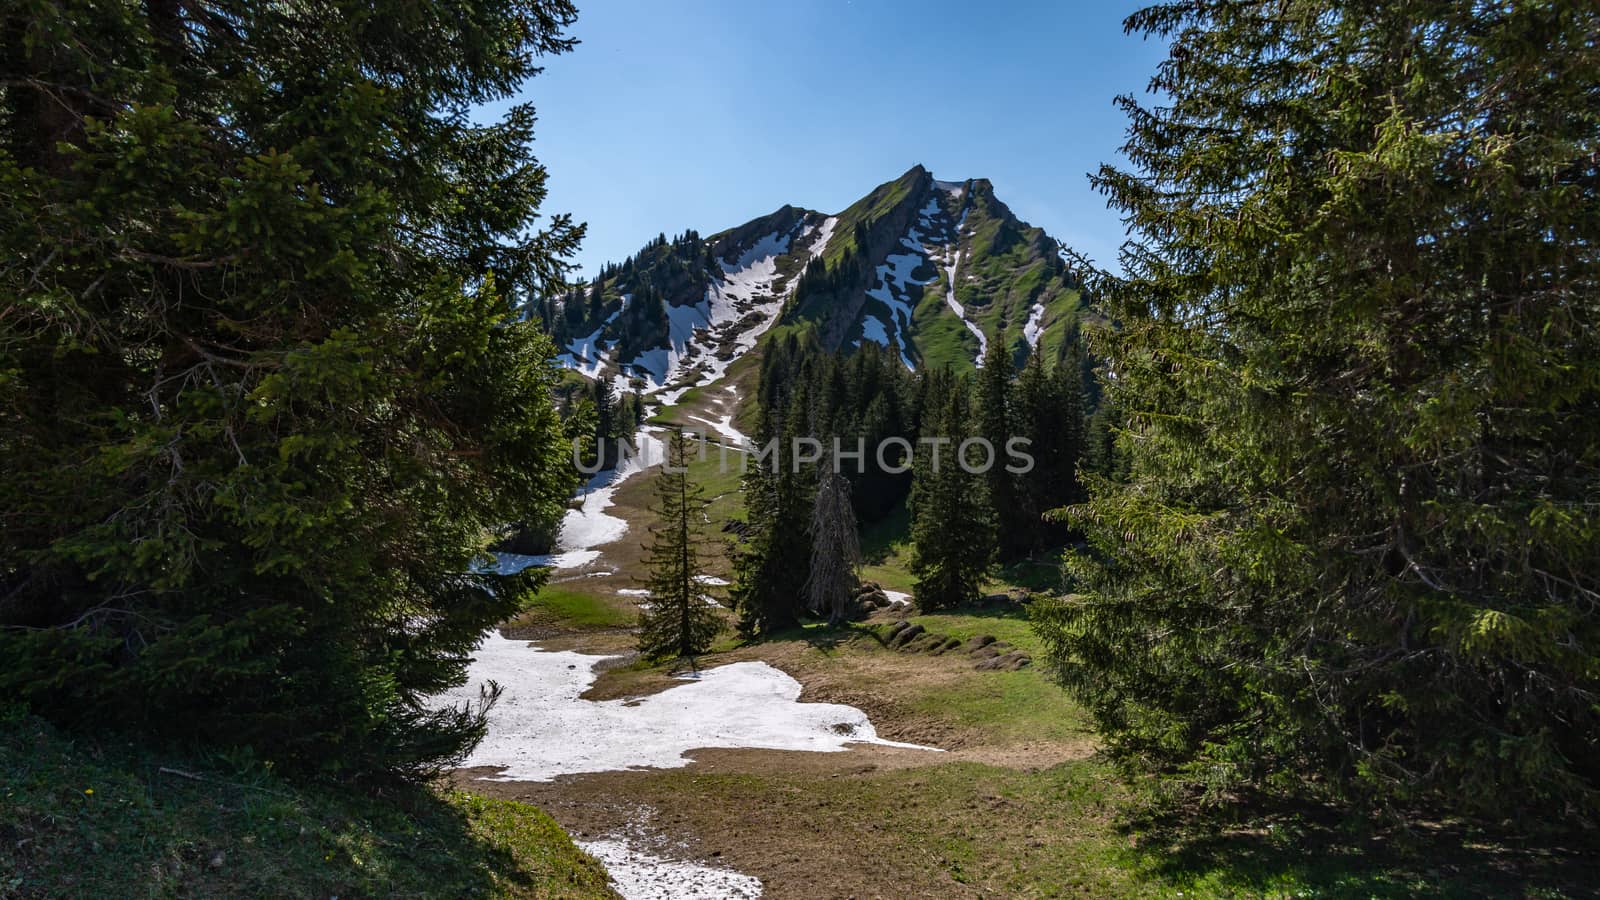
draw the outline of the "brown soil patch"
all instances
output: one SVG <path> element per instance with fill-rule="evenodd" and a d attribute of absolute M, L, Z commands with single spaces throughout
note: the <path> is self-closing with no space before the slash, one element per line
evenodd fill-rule
<path fill-rule="evenodd" d="M 592 774 L 546 783 L 460 781 L 461 786 L 483 794 L 533 802 L 581 841 L 625 832 L 637 846 L 664 857 L 726 866 L 760 879 L 768 898 L 967 898 L 1015 896 L 996 881 L 1007 876 L 1004 870 L 964 873 L 952 864 L 938 838 L 994 841 L 996 859 L 1023 845 L 1029 853 L 1056 853 L 1076 839 L 1076 828 L 1102 829 L 1105 823 L 1083 820 L 1070 830 L 1040 819 L 1042 810 L 1008 800 L 989 788 L 983 771 L 966 771 L 956 780 L 935 777 L 949 764 L 919 765 L 918 761 L 945 756 L 879 747 L 859 747 L 846 752 L 700 751 L 689 769 Z M 751 768 L 764 769 L 771 774 L 753 778 Z"/>

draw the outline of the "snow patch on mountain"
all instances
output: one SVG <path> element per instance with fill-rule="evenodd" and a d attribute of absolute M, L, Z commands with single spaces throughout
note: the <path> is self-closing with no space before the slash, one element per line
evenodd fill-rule
<path fill-rule="evenodd" d="M 773 326 L 795 284 L 793 280 L 781 292 L 774 289 L 779 261 L 797 243 L 807 246 L 807 258 L 799 268 L 824 252 L 839 219 L 832 217 L 809 225 L 802 222 L 789 232 L 776 231 L 751 244 L 734 263 L 721 262 L 721 275 L 713 279 L 702 298 L 695 303 L 668 307 L 669 326 L 668 347 L 652 349 L 621 365 L 624 374 L 645 379 L 644 393 L 668 405 L 676 403 L 689 390 L 719 381 L 731 363 L 754 347 L 762 335 Z M 593 377 L 608 360 L 600 353 L 599 360 L 579 370 Z M 628 389 L 627 377 L 618 377 L 619 388 Z M 563 358 L 562 364 L 578 368 Z"/>
<path fill-rule="evenodd" d="M 969 318 L 963 304 L 956 299 L 956 289 L 963 253 L 961 245 L 969 208 L 963 203 L 959 219 L 952 225 L 948 225 L 948 216 L 938 204 L 938 194 L 933 194 L 919 214 L 917 222 L 910 234 L 902 238 L 902 245 L 914 249 L 936 263 L 944 272 L 946 284 L 945 299 L 946 305 L 977 339 L 979 346 L 975 361 L 980 368 L 987 349 L 987 337 L 980 325 Z M 964 196 L 965 182 L 935 182 L 935 186 L 956 198 Z"/>
<path fill-rule="evenodd" d="M 967 217 L 968 209 L 963 207 L 961 215 L 954 229 L 954 242 L 943 249 L 949 262 L 945 269 L 947 282 L 945 299 L 948 307 L 957 315 L 978 340 L 979 348 L 975 362 L 981 368 L 987 349 L 987 338 L 981 327 L 975 322 L 968 318 L 964 306 L 956 298 L 956 288 L 962 254 L 960 247 L 960 241 Z"/>
<path fill-rule="evenodd" d="M 560 365 L 577 371 L 590 378 L 596 378 L 609 360 L 606 351 L 600 344 L 599 338 L 606 326 L 610 325 L 620 314 L 631 298 L 631 294 L 623 294 L 622 305 L 605 320 L 592 334 L 569 342 L 565 353 L 559 354 L 555 359 Z"/>
<path fill-rule="evenodd" d="M 942 212 L 935 196 L 930 196 L 928 202 L 919 212 L 917 220 L 900 240 L 900 245 L 910 252 L 890 254 L 876 270 L 876 283 L 866 291 L 867 296 L 884 304 L 890 315 L 888 323 L 878 320 L 880 325 L 891 325 L 900 345 L 901 361 L 908 369 L 916 370 L 906 336 L 910 333 L 913 306 L 910 300 L 910 287 L 927 285 L 934 279 L 917 279 L 914 274 L 928 259 L 929 251 L 925 243 L 930 238 L 920 229 L 934 229 Z M 863 339 L 871 339 L 888 347 L 889 334 L 881 329 L 871 329 L 868 323 L 876 320 L 869 315 L 863 319 Z"/>
<path fill-rule="evenodd" d="M 888 331 L 884 321 L 878 317 L 869 314 L 863 317 L 862 324 L 863 340 L 870 340 L 887 347 L 889 343 Z M 855 346 L 860 346 L 861 341 L 857 341 Z"/>
<path fill-rule="evenodd" d="M 1043 319 L 1046 313 L 1046 307 L 1042 304 L 1036 303 L 1031 308 L 1030 315 L 1023 329 L 1024 338 L 1031 349 L 1036 347 L 1044 331 Z"/>

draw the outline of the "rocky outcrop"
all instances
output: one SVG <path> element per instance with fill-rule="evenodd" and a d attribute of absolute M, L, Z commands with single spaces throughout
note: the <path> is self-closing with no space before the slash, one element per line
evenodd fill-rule
<path fill-rule="evenodd" d="M 930 632 L 923 625 L 902 620 L 874 627 L 872 634 L 887 648 L 900 652 L 936 655 L 964 654 L 973 660 L 973 667 L 979 671 L 1015 671 L 1031 666 L 1032 660 L 1030 655 L 1007 642 L 998 640 L 993 635 L 979 635 L 964 640 L 958 637 Z"/>

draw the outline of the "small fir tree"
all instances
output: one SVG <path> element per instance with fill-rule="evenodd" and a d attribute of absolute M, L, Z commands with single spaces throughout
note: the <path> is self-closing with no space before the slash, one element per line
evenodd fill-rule
<path fill-rule="evenodd" d="M 648 552 L 650 608 L 640 613 L 639 652 L 648 659 L 695 656 L 706 651 L 723 625 L 721 616 L 705 595 L 706 587 L 702 582 L 697 547 L 707 539 L 705 532 L 709 502 L 704 496 L 703 488 L 690 478 L 686 468 L 690 454 L 690 440 L 682 430 L 675 430 L 667 441 L 667 462 L 655 482 L 655 501 L 650 507 L 656 519 Z"/>

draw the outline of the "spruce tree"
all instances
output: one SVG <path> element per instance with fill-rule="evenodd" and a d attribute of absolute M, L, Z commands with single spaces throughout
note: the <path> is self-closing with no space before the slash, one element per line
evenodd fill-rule
<path fill-rule="evenodd" d="M 1028 439 L 1027 453 L 1032 457 L 1032 470 L 1019 475 L 1019 506 L 1025 511 L 1032 548 L 1057 545 L 1067 537 L 1062 526 L 1048 521 L 1047 513 L 1081 499 L 1076 470 L 1083 458 L 1085 423 L 1082 412 L 1084 404 L 1079 358 L 1075 349 L 1069 349 L 1053 367 L 1047 367 L 1044 352 L 1033 352 L 1019 377 L 1015 388 L 1016 426 L 1019 435 Z"/>
<path fill-rule="evenodd" d="M 610 466 L 619 462 L 620 449 L 614 441 L 620 436 L 618 425 L 619 413 L 616 400 L 616 394 L 609 379 L 603 376 L 593 382 L 591 390 L 595 426 L 594 443 L 598 450 L 602 466 Z"/>
<path fill-rule="evenodd" d="M 648 659 L 695 656 L 707 651 L 722 625 L 721 616 L 705 595 L 706 587 L 699 581 L 701 574 L 697 547 L 706 541 L 705 526 L 709 504 L 702 487 L 689 478 L 690 439 L 680 428 L 667 439 L 667 459 L 661 472 L 655 478 L 655 501 L 650 507 L 656 522 L 651 526 L 652 540 L 648 549 L 650 608 L 640 613 L 639 652 Z"/>
<path fill-rule="evenodd" d="M 1019 494 L 1017 479 L 1007 468 L 1007 445 L 1016 434 L 1013 422 L 1012 382 L 1013 370 L 1011 354 L 1002 335 L 989 343 L 977 379 L 977 435 L 987 441 L 994 451 L 993 463 L 984 474 L 990 506 L 995 512 L 999 551 L 1005 558 L 1014 558 L 1030 549 L 1036 528 Z"/>
<path fill-rule="evenodd" d="M 928 385 L 922 432 L 916 456 L 910 505 L 913 550 L 910 568 L 916 579 L 914 594 L 918 607 L 927 610 L 958 606 L 976 601 L 992 568 L 996 550 L 996 526 L 983 475 L 967 471 L 958 459 L 962 442 L 969 436 L 972 411 L 968 383 L 943 370 L 924 375 Z M 971 461 L 975 465 L 982 461 L 974 450 Z M 936 446 L 927 439 L 941 441 Z"/>
<path fill-rule="evenodd" d="M 768 412 L 755 438 L 757 448 L 773 443 L 772 457 L 759 463 L 747 455 L 747 469 L 743 477 L 747 516 L 745 535 L 734 551 L 735 581 L 731 594 L 738 616 L 739 632 L 746 637 L 764 636 L 797 624 L 803 611 L 802 589 L 808 577 L 811 553 L 808 526 L 812 509 L 811 486 L 815 478 L 794 462 L 794 440 L 806 434 L 807 393 L 801 389 L 778 413 Z"/>
<path fill-rule="evenodd" d="M 482 632 L 516 610 L 536 577 L 477 574 L 472 563 L 502 524 L 558 517 L 573 477 L 552 396 L 551 344 L 516 312 L 517 298 L 558 292 L 580 233 L 564 215 L 538 220 L 547 174 L 531 156 L 533 107 L 520 101 L 485 119 L 467 110 L 495 108 L 535 72 L 538 55 L 566 51 L 573 8 L 565 1 L 378 3 L 318 6 L 189 3 L 11 4 L 0 20 L 0 440 L 0 705 L 19 701 L 54 719 L 248 748 L 285 771 L 421 774 L 461 757 L 484 728 L 476 710 L 432 710 L 426 698 L 461 681 Z"/>
<path fill-rule="evenodd" d="M 1159 109 L 1122 100 L 1133 119 L 1126 151 L 1138 171 L 1103 168 L 1096 181 L 1137 231 L 1122 279 L 1100 286 L 1110 321 L 1093 338 L 1110 365 L 1103 427 L 1115 424 L 1118 478 L 1092 477 L 1088 502 L 1071 516 L 1095 547 L 1068 564 L 1084 595 L 1040 610 L 1039 627 L 1066 682 L 1095 715 L 1110 752 L 1127 767 L 1167 770 L 1216 797 L 1246 789 L 1309 791 L 1374 805 L 1418 802 L 1494 817 L 1545 813 L 1594 823 L 1600 803 L 1600 531 L 1594 511 L 1600 476 L 1600 190 L 1600 122 L 1592 90 L 1600 80 L 1600 7 L 1581 3 L 1493 4 L 1453 0 L 1400 4 L 1222 1 L 1155 6 L 1128 19 L 1128 29 L 1172 42 L 1154 81 Z"/>

